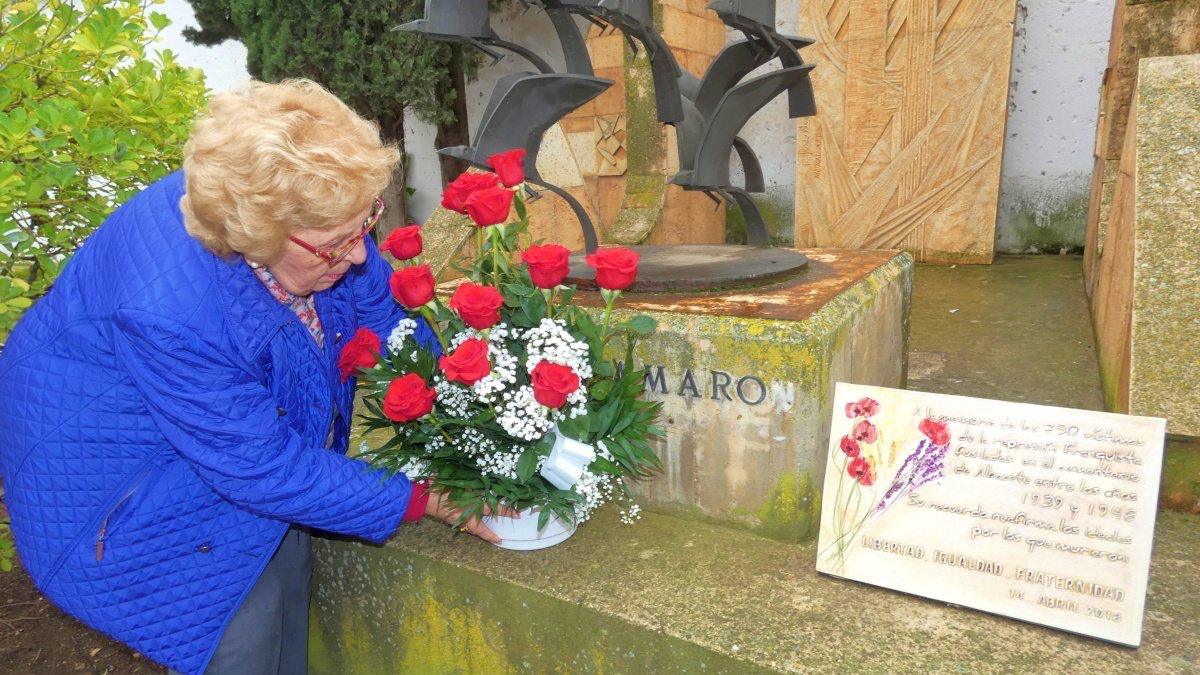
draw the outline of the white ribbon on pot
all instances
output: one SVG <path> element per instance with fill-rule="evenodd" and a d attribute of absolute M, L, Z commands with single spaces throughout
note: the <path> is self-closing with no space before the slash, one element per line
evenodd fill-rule
<path fill-rule="evenodd" d="M 555 425 L 551 430 L 555 435 L 555 442 L 548 457 L 540 470 L 540 474 L 556 487 L 563 490 L 569 490 L 577 483 L 588 466 L 595 460 L 596 452 L 592 446 L 567 437 Z"/>

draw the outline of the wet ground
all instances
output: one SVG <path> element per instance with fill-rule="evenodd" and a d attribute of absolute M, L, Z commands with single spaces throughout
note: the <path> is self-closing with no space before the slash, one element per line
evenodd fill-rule
<path fill-rule="evenodd" d="M 1000 257 L 992 266 L 917 267 L 911 315 L 908 388 L 917 390 L 1095 410 L 1103 410 L 1102 390 L 1087 301 L 1083 290 L 1081 258 L 1056 256 Z M 1166 508 L 1200 514 L 1200 444 L 1176 439 L 1169 441 L 1164 463 L 1161 505 Z"/>

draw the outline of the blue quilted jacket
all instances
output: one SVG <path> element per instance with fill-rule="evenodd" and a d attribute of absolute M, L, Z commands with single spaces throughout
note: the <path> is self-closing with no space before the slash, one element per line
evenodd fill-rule
<path fill-rule="evenodd" d="M 362 325 L 385 337 L 404 312 L 390 297 L 387 281 L 391 269 L 368 239 L 368 259 L 315 299 L 327 339 L 321 349 L 296 316 L 273 298 L 242 259 L 222 260 L 204 249 L 185 232 L 178 204 L 185 188 L 181 171 L 152 185 L 115 212 L 79 250 L 49 292 L 21 319 L 0 356 L 0 466 L 19 555 L 39 588 L 63 610 L 162 663 L 187 673 L 203 672 L 225 628 L 291 523 L 379 542 L 393 533 L 404 515 L 412 487 L 403 474 L 390 478 L 345 455 L 354 382 L 340 382 L 335 361 L 342 345 Z M 423 322 L 418 338 L 432 349 L 432 334 Z M 334 446 L 325 449 L 332 423 Z"/>

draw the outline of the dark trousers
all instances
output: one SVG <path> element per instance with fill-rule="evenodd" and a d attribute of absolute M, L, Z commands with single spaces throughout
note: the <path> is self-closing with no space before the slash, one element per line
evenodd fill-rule
<path fill-rule="evenodd" d="M 206 675 L 303 675 L 307 673 L 308 619 L 312 566 L 310 534 L 294 527 L 288 530 L 279 547 L 228 626 L 206 671 Z"/>

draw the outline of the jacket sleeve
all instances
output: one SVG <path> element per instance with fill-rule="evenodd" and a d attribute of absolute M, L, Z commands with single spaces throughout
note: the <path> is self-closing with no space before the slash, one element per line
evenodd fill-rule
<path fill-rule="evenodd" d="M 438 356 L 441 351 L 435 335 L 423 317 L 410 313 L 393 298 L 389 283 L 393 268 L 383 257 L 374 241 L 367 237 L 365 241 L 367 255 L 360 271 L 353 277 L 355 304 L 359 325 L 370 329 L 382 338 L 385 343 L 395 324 L 405 317 L 414 318 L 417 322 L 417 329 L 414 336 L 420 346 Z"/>
<path fill-rule="evenodd" d="M 251 372 L 233 362 L 221 350 L 172 320 L 142 311 L 123 309 L 114 314 L 114 348 L 160 431 L 205 484 L 230 503 L 261 516 L 379 542 L 391 535 L 404 517 L 414 490 L 404 474 L 389 475 L 360 461 L 307 443 L 281 418 L 274 395 Z"/>

